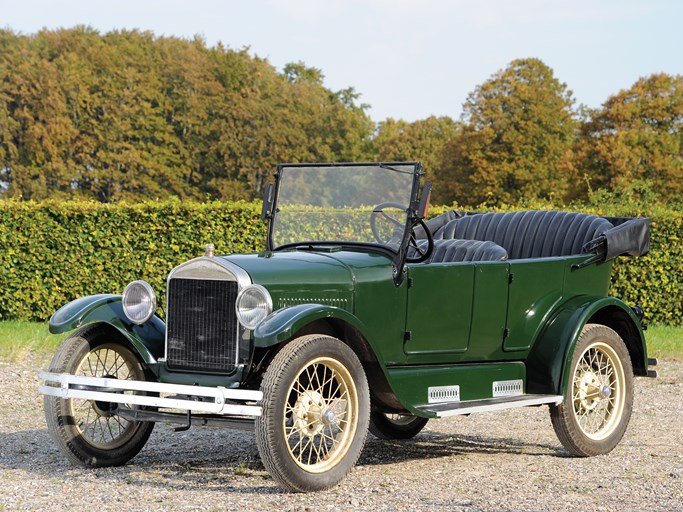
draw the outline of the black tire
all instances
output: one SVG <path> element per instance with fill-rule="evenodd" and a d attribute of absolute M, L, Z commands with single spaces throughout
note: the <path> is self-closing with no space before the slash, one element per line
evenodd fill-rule
<path fill-rule="evenodd" d="M 116 415 L 117 404 L 76 399 L 64 399 L 46 395 L 44 399 L 44 409 L 49 432 L 61 450 L 74 463 L 88 467 L 118 466 L 124 464 L 136 455 L 145 445 L 154 427 L 154 423 L 129 421 Z M 64 341 L 55 354 L 49 367 L 50 372 L 126 379 L 147 380 L 148 373 L 140 360 L 124 342 L 121 336 L 102 326 L 88 326 L 74 333 Z"/>
<path fill-rule="evenodd" d="M 355 465 L 366 441 L 370 410 L 369 388 L 363 368 L 355 353 L 338 339 L 321 335 L 307 335 L 294 340 L 287 345 L 275 356 L 265 373 L 261 387 L 264 394 L 262 401 L 262 416 L 258 417 L 255 424 L 257 446 L 264 465 L 276 481 L 286 488 L 299 493 L 327 489 L 337 484 Z"/>
<path fill-rule="evenodd" d="M 411 439 L 421 432 L 428 422 L 428 418 L 421 417 L 410 414 L 393 414 L 377 412 L 372 412 L 370 418 L 369 431 L 378 438 L 386 440 L 400 440 Z"/>
<path fill-rule="evenodd" d="M 565 398 L 561 404 L 550 406 L 550 414 L 554 429 L 563 446 L 572 454 L 581 457 L 599 455 L 610 452 L 621 440 L 627 428 L 631 415 L 633 400 L 633 374 L 632 365 L 628 351 L 621 337 L 611 328 L 598 324 L 587 324 L 583 329 L 575 348 L 571 363 L 570 377 Z"/>

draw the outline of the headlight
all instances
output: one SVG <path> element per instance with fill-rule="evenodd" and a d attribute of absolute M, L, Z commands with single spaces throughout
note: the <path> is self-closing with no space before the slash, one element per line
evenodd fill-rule
<path fill-rule="evenodd" d="M 249 285 L 240 292 L 237 298 L 235 307 L 238 319 L 245 328 L 252 330 L 264 319 L 269 315 L 272 310 L 272 300 L 268 291 L 262 285 Z"/>
<path fill-rule="evenodd" d="M 123 310 L 127 318 L 132 322 L 139 325 L 149 320 L 154 313 L 156 308 L 156 296 L 151 286 L 146 281 L 137 280 L 128 284 L 124 290 L 122 300 L 123 306 Z"/>

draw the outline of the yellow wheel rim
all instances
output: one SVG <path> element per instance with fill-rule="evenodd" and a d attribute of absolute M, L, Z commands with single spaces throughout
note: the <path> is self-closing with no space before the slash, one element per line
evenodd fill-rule
<path fill-rule="evenodd" d="M 290 385 L 284 405 L 283 425 L 287 447 L 290 455 L 297 465 L 311 473 L 322 473 L 336 466 L 344 457 L 350 448 L 356 432 L 359 405 L 356 387 L 351 375 L 345 366 L 335 359 L 328 357 L 320 357 L 306 363 Z"/>
<path fill-rule="evenodd" d="M 604 342 L 595 342 L 586 348 L 578 359 L 573 371 L 572 396 L 573 411 L 579 427 L 585 436 L 593 440 L 600 441 L 610 436 L 619 424 L 623 413 L 625 400 L 625 378 L 624 369 L 620 359 L 613 348 Z"/>

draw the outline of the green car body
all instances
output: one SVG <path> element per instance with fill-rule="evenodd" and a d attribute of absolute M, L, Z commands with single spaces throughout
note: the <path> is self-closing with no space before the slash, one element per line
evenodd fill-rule
<path fill-rule="evenodd" d="M 629 305 L 606 294 L 612 262 L 572 270 L 585 256 L 501 262 L 422 264 L 408 264 L 408 278 L 396 287 L 391 274 L 391 259 L 383 255 L 339 250 L 334 252 L 293 251 L 224 256 L 248 272 L 254 283 L 263 285 L 273 297 L 274 311 L 251 335 L 250 344 L 255 350 L 277 347 L 307 331 L 331 332 L 345 339 L 347 331 L 354 334 L 349 338 L 364 361 L 378 371 L 395 396 L 384 398 L 388 409 L 397 409 L 397 402 L 413 413 L 430 416 L 416 408 L 427 403 L 427 387 L 463 381 L 462 400 L 491 399 L 491 382 L 500 380 L 525 379 L 529 393 L 565 394 L 567 383 L 566 367 L 582 328 L 595 317 L 618 331 L 627 344 L 636 375 L 647 375 L 647 350 L 640 322 Z M 157 317 L 138 327 L 125 318 L 118 295 L 104 295 L 81 298 L 66 306 L 51 318 L 50 329 L 53 333 L 66 332 L 93 322 L 106 322 L 124 335 L 163 382 L 227 387 L 247 380 L 247 372 L 224 375 L 197 373 L 191 374 L 171 372 L 157 361 L 164 355 L 164 322 Z"/>
<path fill-rule="evenodd" d="M 574 454 L 587 455 L 608 451 L 623 435 L 622 407 L 630 408 L 630 375 L 653 376 L 643 334 L 642 311 L 608 295 L 612 254 L 647 252 L 647 225 L 627 220 L 608 220 L 585 216 L 578 219 L 607 226 L 580 251 L 564 249 L 557 254 L 508 258 L 492 240 L 502 239 L 499 231 L 462 242 L 493 250 L 496 258 L 434 258 L 438 248 L 462 243 L 433 238 L 454 222 L 464 225 L 480 219 L 453 212 L 443 221 L 422 222 L 428 201 L 428 187 L 420 194 L 421 167 L 417 164 L 386 164 L 283 166 L 277 170 L 275 189 L 267 189 L 263 216 L 270 221 L 267 252 L 218 256 L 208 247 L 205 256 L 183 263 L 170 273 L 167 286 L 169 326 L 151 309 L 143 321 L 132 321 L 131 311 L 154 302 L 153 294 L 126 311 L 126 294 L 86 296 L 62 307 L 51 319 L 50 331 L 56 333 L 79 329 L 93 351 L 102 342 L 86 339 L 95 325 L 133 351 L 156 387 L 143 388 L 158 394 L 182 389 L 226 389 L 260 394 L 216 398 L 216 404 L 246 402 L 256 417 L 257 441 L 266 465 L 278 482 L 295 490 L 314 490 L 332 486 L 351 468 L 363 442 L 340 441 L 344 453 L 335 459 L 334 450 L 312 465 L 300 456 L 301 446 L 289 449 L 289 463 L 266 456 L 286 441 L 271 440 L 279 425 L 313 443 L 317 432 L 343 432 L 341 425 L 360 417 L 352 432 L 364 429 L 363 416 L 370 413 L 370 430 L 381 437 L 400 438 L 414 436 L 429 418 L 518 406 L 549 404 L 558 435 Z M 586 433 L 587 446 L 562 417 L 572 405 L 586 413 L 614 404 L 619 416 L 605 432 L 617 440 L 603 440 L 600 431 Z M 184 413 L 156 413 L 171 402 L 147 402 L 158 407 L 96 409 L 105 418 L 119 411 L 132 421 L 193 423 L 192 405 L 176 405 Z M 313 351 L 285 395 L 268 405 L 270 395 L 281 393 L 277 365 L 287 365 L 287 358 L 317 343 L 329 350 L 317 358 Z M 307 382 L 335 378 L 351 398 L 323 397 L 327 380 L 315 391 L 292 395 L 307 371 Z M 349 196 L 360 196 L 355 211 L 343 212 L 333 192 L 344 184 L 333 181 L 346 172 L 358 183 Z M 69 367 L 54 362 L 42 393 L 68 399 L 73 391 L 55 391 L 56 380 L 70 390 Z M 503 225 L 531 219 L 562 218 L 562 227 L 577 219 L 561 212 L 530 212 L 511 218 L 496 217 Z M 383 190 L 366 192 L 368 176 L 394 180 L 380 188 L 395 191 L 370 211 L 364 206 Z M 319 172 L 322 183 L 332 181 L 332 199 L 319 198 L 315 190 L 306 188 L 310 172 Z M 239 306 L 246 289 L 257 297 L 244 310 L 264 313 L 254 325 L 246 327 Z M 203 317 L 220 314 L 228 333 L 203 335 Z M 112 380 L 75 382 L 72 389 L 112 392 Z M 343 373 L 354 364 L 338 354 L 349 349 L 362 368 L 360 381 Z M 206 305 L 218 297 L 215 286 L 232 286 L 225 306 Z M 597 325 L 616 341 L 583 341 Z M 263 427 L 273 408 L 281 407 L 285 396 L 285 418 Z M 328 226 L 338 235 L 330 240 L 312 237 Z M 63 449 L 83 461 L 83 453 L 63 441 Z M 232 409 L 218 413 L 242 421 L 245 415 Z M 232 346 L 223 354 L 221 336 L 230 335 Z M 612 372 L 629 374 L 625 384 L 611 378 Z M 382 233 L 378 224 L 383 215 L 390 227 Z M 398 216 L 385 215 L 389 209 L 398 210 Z M 366 380 L 369 400 L 362 398 Z M 365 213 L 370 212 L 370 231 Z"/>

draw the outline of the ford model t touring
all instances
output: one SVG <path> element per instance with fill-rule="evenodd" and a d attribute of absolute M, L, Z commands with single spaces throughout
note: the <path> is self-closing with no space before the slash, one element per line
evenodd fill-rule
<path fill-rule="evenodd" d="M 382 439 L 414 437 L 431 418 L 525 406 L 549 405 L 551 422 L 564 448 L 576 456 L 599 455 L 613 450 L 624 434 L 631 414 L 634 376 L 652 375 L 641 325 L 642 310 L 607 295 L 612 259 L 622 254 L 641 255 L 648 250 L 649 235 L 647 219 L 605 218 L 587 214 L 552 211 L 465 214 L 450 211 L 425 223 L 431 185 L 420 186 L 422 171 L 417 163 L 281 165 L 277 170 L 274 187 L 267 187 L 262 216 L 269 221 L 265 253 L 217 256 L 209 245 L 204 256 L 179 264 L 168 276 L 166 290 L 155 290 L 145 281 L 133 281 L 121 295 L 83 296 L 55 312 L 49 324 L 53 333 L 75 330 L 55 354 L 48 372 L 42 373 L 47 424 L 56 443 L 72 461 L 88 466 L 119 466 L 134 457 L 146 443 L 156 422 L 254 429 L 257 446 L 265 467 L 282 486 L 305 492 L 330 487 L 351 470 L 363 448 L 368 429 Z M 165 320 L 157 312 L 156 293 L 166 293 Z"/>

